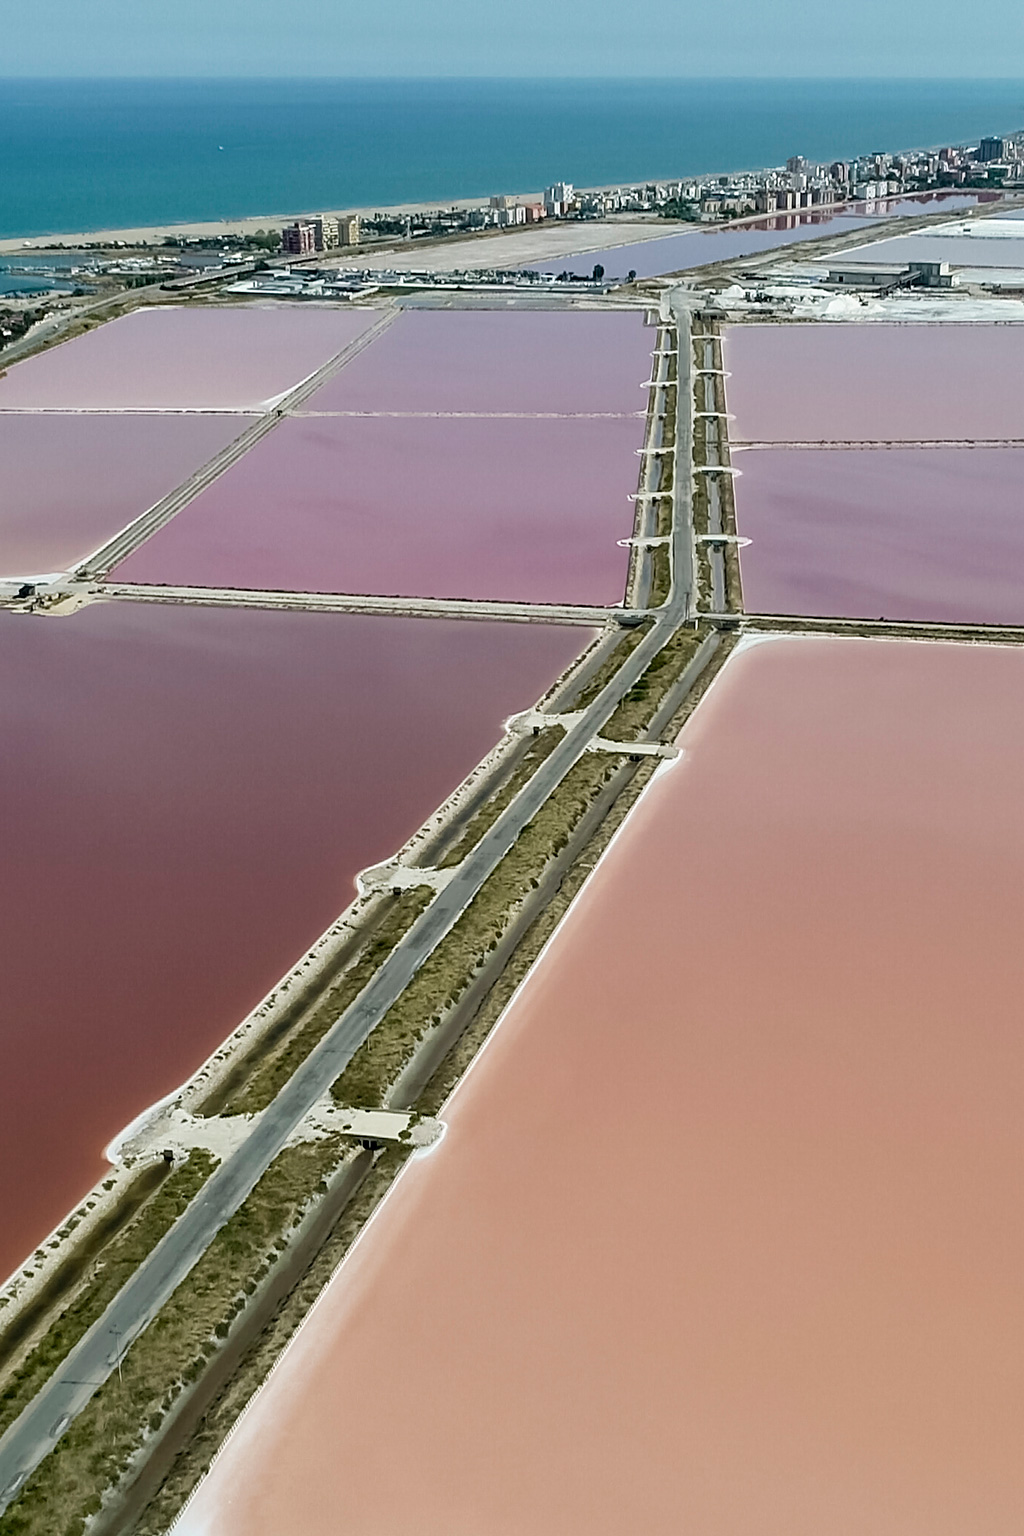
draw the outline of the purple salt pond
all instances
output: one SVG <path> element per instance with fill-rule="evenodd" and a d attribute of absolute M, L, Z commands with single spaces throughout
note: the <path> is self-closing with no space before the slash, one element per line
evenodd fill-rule
<path fill-rule="evenodd" d="M 748 611 L 817 616 L 1024 625 L 1024 449 L 743 450 L 736 455 L 737 528 L 752 543 L 740 551 L 745 605 Z"/>
<path fill-rule="evenodd" d="M 843 263 L 888 264 L 906 264 L 912 262 L 947 262 L 956 267 L 979 268 L 1024 268 L 1024 225 L 1020 226 L 1020 239 L 992 235 L 986 238 L 983 223 L 975 226 L 977 233 L 969 235 L 933 232 L 901 236 L 843 252 Z"/>
<path fill-rule="evenodd" d="M 645 326 L 638 312 L 464 311 L 407 310 L 373 343 L 314 395 L 304 408 L 309 411 L 413 412 L 417 413 L 614 414 L 644 412 L 647 406 L 647 391 L 641 387 L 650 376 L 650 355 L 656 346 L 657 330 Z"/>
<path fill-rule="evenodd" d="M 367 309 L 344 311 L 282 306 L 242 306 L 222 309 L 156 308 L 139 310 L 12 367 L 0 381 L 0 410 L 258 410 L 299 384 L 377 321 L 380 312 Z"/>
<path fill-rule="evenodd" d="M 0 1278 L 10 1272 L 102 1172 L 102 1149 L 142 1108 L 178 1086 L 353 898 L 356 871 L 391 855 L 499 738 L 504 717 L 534 702 L 591 636 L 572 628 L 111 604 L 96 605 L 65 619 L 35 620 L 0 612 L 0 777 L 7 876 L 0 886 L 0 973 L 3 979 L 3 1070 L 0 1075 Z"/>
<path fill-rule="evenodd" d="M 0 461 L 3 465 L 3 484 L 0 490 L 0 576 L 28 576 L 65 570 L 84 558 L 173 489 L 244 430 L 249 419 L 235 415 L 121 415 L 0 413 Z"/>
<path fill-rule="evenodd" d="M 993 441 L 1024 438 L 1024 327 L 987 324 L 818 324 L 747 324 L 728 328 L 724 343 L 728 408 L 735 418 L 729 429 L 733 440 L 762 443 L 807 442 Z"/>
<path fill-rule="evenodd" d="M 580 277 L 589 277 L 595 264 L 602 265 L 608 278 L 622 281 L 632 269 L 638 277 L 645 278 L 689 269 L 739 256 L 752 255 L 786 245 L 875 223 L 878 216 L 808 212 L 775 216 L 733 228 L 699 228 L 659 238 L 571 255 L 535 264 L 535 269 L 547 273 L 573 272 Z"/>
<path fill-rule="evenodd" d="M 866 227 L 893 217 L 955 211 L 992 198 L 992 193 L 938 193 L 919 198 L 903 198 L 876 204 L 855 203 L 837 211 L 809 210 L 770 216 L 735 227 L 696 228 L 660 238 L 573 255 L 537 263 L 535 268 L 546 273 L 573 272 L 581 277 L 589 276 L 595 264 L 601 264 L 610 278 L 623 279 L 631 268 L 641 278 L 684 270 L 734 257 L 750 255 L 821 236 L 843 234 L 858 227 Z M 580 243 L 585 247 L 585 225 Z"/>
<path fill-rule="evenodd" d="M 628 560 L 618 541 L 630 535 L 644 421 L 639 417 L 560 419 L 328 417 L 287 419 L 116 570 L 114 579 L 150 583 L 596 604 L 621 602 Z"/>

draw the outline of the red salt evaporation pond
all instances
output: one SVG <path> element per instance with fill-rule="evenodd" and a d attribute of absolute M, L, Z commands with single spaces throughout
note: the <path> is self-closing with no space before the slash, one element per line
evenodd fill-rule
<path fill-rule="evenodd" d="M 730 435 L 753 442 L 824 441 L 987 440 L 1024 438 L 1024 328 L 989 324 L 743 324 L 726 329 L 724 344 L 728 405 L 735 418 Z"/>
<path fill-rule="evenodd" d="M 468 311 L 407 310 L 366 350 L 323 386 L 306 405 L 307 410 L 491 413 L 630 413 L 647 411 L 648 391 L 640 386 L 651 377 L 650 355 L 657 342 L 657 330 L 645 326 L 638 312 Z"/>
<path fill-rule="evenodd" d="M 177 1528 L 175 1536 L 518 1535 L 748 1536 L 1018 1536 L 1024 1517 L 1019 1347 L 1024 1323 L 1022 952 L 1017 929 L 1023 870 L 1024 651 L 853 640 L 774 640 L 740 653 L 685 729 L 685 760 L 656 780 L 445 1112 L 449 1132 L 433 1154 L 413 1161 L 252 1407 Z"/>
<path fill-rule="evenodd" d="M 565 628 L 152 607 L 116 604 L 45 622 L 0 613 L 0 797 L 5 807 L 5 878 L 0 889 L 0 974 L 3 978 L 3 1071 L 0 1075 L 0 1275 L 6 1274 L 56 1223 L 102 1171 L 101 1150 L 141 1109 L 182 1082 L 351 900 L 356 871 L 391 854 L 497 740 L 503 717 L 535 700 L 590 636 Z"/>
<path fill-rule="evenodd" d="M 629 555 L 617 542 L 630 535 L 644 421 L 639 417 L 596 419 L 326 418 L 288 419 L 117 569 L 116 579 L 194 585 L 611 604 L 622 600 Z"/>
<path fill-rule="evenodd" d="M 316 371 L 378 320 L 380 312 L 367 309 L 344 311 L 289 307 L 237 307 L 221 309 L 160 308 L 137 311 L 16 365 L 0 381 L 0 410 L 23 409 L 67 410 L 255 410 L 267 405 Z"/>
<path fill-rule="evenodd" d="M 0 413 L 0 458 L 5 472 L 0 502 L 0 576 L 24 576 L 63 571 L 84 558 L 173 489 L 244 430 L 251 419 L 234 415 L 75 415 Z"/>
<path fill-rule="evenodd" d="M 1024 625 L 1024 450 L 966 448 L 962 449 L 744 450 L 735 456 L 738 532 L 753 541 L 740 552 L 745 606 L 751 612 Z"/>

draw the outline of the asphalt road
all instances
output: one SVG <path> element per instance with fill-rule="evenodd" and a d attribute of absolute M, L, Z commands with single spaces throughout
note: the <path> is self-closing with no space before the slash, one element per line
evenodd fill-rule
<path fill-rule="evenodd" d="M 692 532 L 687 522 L 674 530 L 673 589 L 667 604 L 658 612 L 652 629 L 481 840 L 394 951 L 353 1005 L 345 1012 L 259 1118 L 243 1144 L 218 1167 L 195 1200 L 138 1269 L 0 1441 L 0 1514 L 118 1363 L 120 1355 L 147 1326 L 254 1187 L 308 1111 L 328 1089 L 418 969 L 453 926 L 525 826 L 576 761 L 691 608 Z M 676 486 L 689 487 L 689 412 L 681 413 L 677 438 Z M 684 308 L 680 316 L 680 369 L 689 370 L 689 315 Z M 690 499 L 680 493 L 676 506 L 687 507 Z M 679 394 L 682 400 L 688 380 L 681 377 Z"/>

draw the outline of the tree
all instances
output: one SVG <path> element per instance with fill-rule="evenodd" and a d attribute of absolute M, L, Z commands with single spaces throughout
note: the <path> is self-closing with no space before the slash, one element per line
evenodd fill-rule
<path fill-rule="evenodd" d="M 598 263 L 593 267 L 592 280 L 595 282 L 600 282 L 604 277 L 605 273 L 605 269 L 603 265 Z"/>

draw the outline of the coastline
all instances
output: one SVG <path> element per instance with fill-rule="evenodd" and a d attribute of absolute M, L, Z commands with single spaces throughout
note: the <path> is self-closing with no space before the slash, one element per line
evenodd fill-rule
<path fill-rule="evenodd" d="M 319 209 L 286 213 L 278 212 L 218 220 L 171 222 L 156 225 L 55 232 L 30 236 L 13 236 L 0 238 L 0 254 L 11 254 L 50 248 L 59 243 L 65 245 L 118 242 L 135 245 L 160 241 L 166 237 L 207 238 L 253 234 L 268 227 L 278 228 L 297 219 L 313 218 L 327 209 Z M 386 205 L 381 204 L 343 209 L 344 213 L 365 217 L 379 213 L 398 215 L 423 213 L 439 209 L 469 209 L 479 207 L 487 201 L 486 196 Z M 526 200 L 542 200 L 541 192 L 521 192 L 507 194 Z"/>

